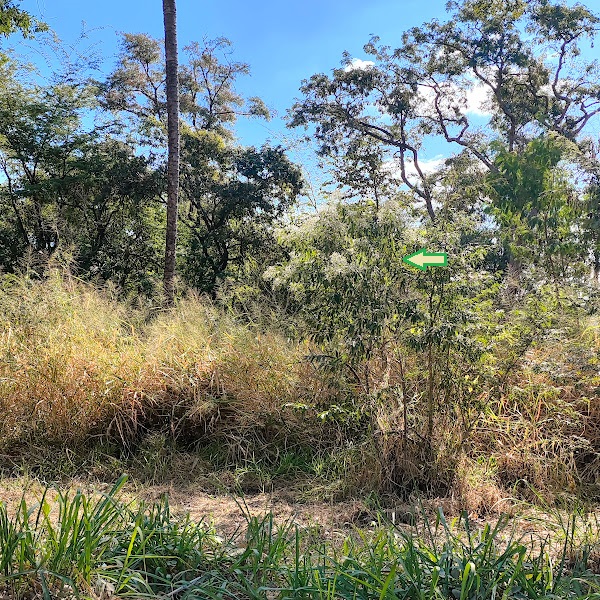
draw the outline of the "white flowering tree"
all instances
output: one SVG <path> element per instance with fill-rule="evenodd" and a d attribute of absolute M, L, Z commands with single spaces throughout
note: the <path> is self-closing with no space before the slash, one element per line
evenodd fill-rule
<path fill-rule="evenodd" d="M 436 412 L 451 410 L 465 398 L 461 386 L 468 380 L 474 381 L 486 361 L 486 351 L 490 349 L 490 332 L 497 326 L 500 315 L 492 314 L 490 307 L 499 285 L 494 274 L 485 269 L 485 257 L 490 248 L 481 239 L 465 244 L 465 235 L 475 232 L 474 223 L 465 218 L 459 223 L 450 224 L 444 231 L 437 227 L 420 227 L 412 223 L 396 202 L 387 202 L 377 214 L 368 202 L 350 204 L 330 204 L 295 228 L 286 232 L 283 242 L 290 254 L 289 262 L 267 270 L 266 276 L 277 287 L 284 287 L 296 298 L 305 328 L 319 349 L 313 357 L 320 366 L 344 374 L 356 392 L 349 403 L 354 411 L 357 399 L 363 411 L 369 412 L 381 401 L 395 400 L 402 409 L 403 430 L 419 430 L 427 440 L 432 438 Z M 402 257 L 426 245 L 449 253 L 449 266 L 422 273 L 404 264 Z"/>

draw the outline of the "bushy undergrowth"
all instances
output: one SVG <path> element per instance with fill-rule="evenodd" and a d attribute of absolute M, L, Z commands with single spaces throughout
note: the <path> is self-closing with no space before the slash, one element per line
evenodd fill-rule
<path fill-rule="evenodd" d="M 408 533 L 387 524 L 367 533 L 359 530 L 333 544 L 292 523 L 275 524 L 272 513 L 262 517 L 247 517 L 247 527 L 229 539 L 220 538 L 210 524 L 172 516 L 166 496 L 155 505 L 125 504 L 117 496 L 125 481 L 122 477 L 108 494 L 98 497 L 58 492 L 52 500 L 48 489 L 36 506 L 22 501 L 13 515 L 0 503 L 0 589 L 14 597 L 60 597 L 105 598 L 114 597 L 192 598 L 365 599 L 447 599 L 465 600 L 510 599 L 591 599 L 600 597 L 600 577 L 594 573 L 598 549 L 598 531 L 579 542 L 582 519 L 574 515 L 563 530 L 563 540 L 555 550 L 551 538 L 541 538 L 537 543 L 525 542 L 507 529 L 505 521 L 476 530 L 465 516 L 449 525 L 440 511 L 436 518 L 426 519 L 421 531 Z"/>
<path fill-rule="evenodd" d="M 241 460 L 266 450 L 266 444 L 281 437 L 281 447 L 294 444 L 293 433 L 303 431 L 308 444 L 313 433 L 300 426 L 301 417 L 283 406 L 318 390 L 304 377 L 303 346 L 242 324 L 194 295 L 180 302 L 177 308 L 148 319 L 141 311 L 128 308 L 90 286 L 55 272 L 45 281 L 4 277 L 0 291 L 1 336 L 0 341 L 0 410 L 5 417 L 0 426 L 3 452 L 10 454 L 34 446 L 69 446 L 74 452 L 106 438 L 133 450 L 148 432 L 166 432 L 174 441 L 188 444 L 219 439 L 232 460 Z"/>
<path fill-rule="evenodd" d="M 55 270 L 44 281 L 5 275 L 0 286 L 0 448 L 4 468 L 25 464 L 49 472 L 65 451 L 76 465 L 98 449 L 120 465 L 130 457 L 148 458 L 150 475 L 168 477 L 181 468 L 169 458 L 181 451 L 199 457 L 208 470 L 238 469 L 249 490 L 279 477 L 308 479 L 312 493 L 339 497 L 370 491 L 454 496 L 460 504 L 478 513 L 504 508 L 506 496 L 528 496 L 531 488 L 543 490 L 547 498 L 580 491 L 591 498 L 598 490 L 599 417 L 596 397 L 598 348 L 594 324 L 583 325 L 559 346 L 550 340 L 530 348 L 513 364 L 510 352 L 499 347 L 495 364 L 479 370 L 458 362 L 448 363 L 451 382 L 439 370 L 429 381 L 422 379 L 422 351 L 391 341 L 384 352 L 375 351 L 360 368 L 372 383 L 370 389 L 342 365 L 338 368 L 312 344 L 283 337 L 281 323 L 255 325 L 192 294 L 167 311 L 133 307 L 111 297 L 109 290 L 100 290 Z M 428 425 L 426 392 L 437 408 Z M 426 436 L 428 426 L 433 427 L 434 436 Z"/>

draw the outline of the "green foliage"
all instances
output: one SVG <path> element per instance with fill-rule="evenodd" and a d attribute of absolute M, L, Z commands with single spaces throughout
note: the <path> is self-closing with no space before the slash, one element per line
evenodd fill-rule
<path fill-rule="evenodd" d="M 330 205 L 285 236 L 284 241 L 290 252 L 290 259 L 280 267 L 271 269 L 266 273 L 276 286 L 286 286 L 296 300 L 306 333 L 321 347 L 322 353 L 312 360 L 333 370 L 346 370 L 347 376 L 366 397 L 359 401 L 360 410 L 374 416 L 372 400 L 378 398 L 387 405 L 396 394 L 402 399 L 404 410 L 402 426 L 407 435 L 409 426 L 408 403 L 413 415 L 411 427 L 418 431 L 425 427 L 425 436 L 431 440 L 434 419 L 459 407 L 469 410 L 477 407 L 471 403 L 473 388 L 465 396 L 464 381 L 479 378 L 486 363 L 485 354 L 491 343 L 491 331 L 497 323 L 487 315 L 498 289 L 495 276 L 481 268 L 486 246 L 465 244 L 464 238 L 473 227 L 473 220 L 466 217 L 419 232 L 407 225 L 407 220 L 393 203 L 386 203 L 377 215 L 369 205 Z M 402 262 L 402 256 L 424 245 L 449 253 L 449 267 L 422 275 Z M 390 387 L 388 382 L 392 369 L 399 382 Z"/>
<path fill-rule="evenodd" d="M 312 338 L 340 360 L 355 364 L 371 357 L 377 348 L 384 346 L 387 334 L 415 313 L 415 298 L 408 293 L 410 274 L 401 264 L 401 258 L 407 247 L 406 226 L 393 210 L 388 210 L 378 218 L 374 215 L 372 207 L 359 204 L 346 206 L 338 204 L 328 206 L 294 230 L 285 233 L 284 243 L 291 252 L 291 260 L 280 268 L 272 269 L 269 274 L 276 284 L 289 286 L 295 295 Z"/>
<path fill-rule="evenodd" d="M 249 65 L 232 60 L 231 42 L 225 38 L 218 38 L 201 44 L 194 42 L 184 48 L 185 58 L 179 68 L 180 94 L 180 116 L 185 123 L 193 132 L 213 132 L 228 142 L 233 141 L 232 127 L 239 116 L 269 117 L 269 113 L 262 101 L 255 97 L 245 100 L 234 90 L 237 77 L 249 74 Z M 141 132 L 145 142 L 158 148 L 164 146 L 166 127 L 166 104 L 164 51 L 161 42 L 145 34 L 123 34 L 122 48 L 117 69 L 104 81 L 96 83 L 103 108 L 134 118 L 131 124 Z"/>
<path fill-rule="evenodd" d="M 380 457 L 384 478 L 395 491 L 417 488 L 445 493 L 452 487 L 462 453 L 469 455 L 490 418 L 497 413 L 521 375 L 528 354 L 552 339 L 573 334 L 580 311 L 582 289 L 576 281 L 570 287 L 561 284 L 560 295 L 544 273 L 545 261 L 524 266 L 518 296 L 513 297 L 509 282 L 495 265 L 503 250 L 496 234 L 476 212 L 443 209 L 435 224 L 420 228 L 392 202 L 386 202 L 377 214 L 371 204 L 330 204 L 281 233 L 281 240 L 290 257 L 265 273 L 277 291 L 283 289 L 294 300 L 288 309 L 294 315 L 300 335 L 307 335 L 319 347 L 308 356 L 311 363 L 340 393 L 329 405 L 314 404 L 322 419 L 338 424 L 354 442 L 372 444 L 374 453 Z M 422 273 L 406 265 L 401 258 L 421 247 L 449 253 L 448 266 Z M 578 444 L 570 429 L 553 441 L 558 452 Z M 411 461 L 428 464 L 422 473 L 411 467 Z M 532 177 L 522 177 L 523 186 L 536 183 Z M 571 408 L 561 404 L 565 416 Z"/>
<path fill-rule="evenodd" d="M 21 10 L 18 6 L 19 0 L 0 0 L 0 35 L 7 37 L 13 33 L 20 31 L 24 37 L 30 37 L 36 33 L 47 31 L 48 28 L 46 24 L 39 21 L 31 16 L 28 12 Z"/>
<path fill-rule="evenodd" d="M 82 146 L 91 140 L 93 135 L 81 129 L 82 111 L 90 106 L 90 96 L 88 91 L 79 89 L 76 85 L 57 85 L 48 89 L 22 84 L 8 71 L 5 83 L 0 91 L 0 165 L 6 180 L 2 193 L 8 217 L 20 236 L 20 245 L 51 254 L 56 249 L 58 242 L 64 190 L 64 182 L 68 166 Z M 3 258 L 4 266 L 8 266 Z"/>
<path fill-rule="evenodd" d="M 600 175 L 596 172 L 591 179 L 585 193 L 584 202 L 582 224 L 583 233 L 582 237 L 584 242 L 590 245 L 590 249 L 593 256 L 593 275 L 597 279 L 600 273 Z"/>
<path fill-rule="evenodd" d="M 239 116 L 269 118 L 268 110 L 259 98 L 243 99 L 234 89 L 236 78 L 249 73 L 249 65 L 231 60 L 230 40 L 220 38 L 201 45 L 195 42 L 184 48 L 187 59 L 180 68 L 180 114 L 182 119 L 180 185 L 180 269 L 186 284 L 202 291 L 213 292 L 225 276 L 234 274 L 244 260 L 273 245 L 272 226 L 294 202 L 302 189 L 302 180 L 299 168 L 292 164 L 281 147 L 246 148 L 234 144 L 232 127 Z M 164 145 L 166 124 L 164 80 L 164 62 L 160 42 L 145 35 L 125 34 L 119 67 L 103 82 L 98 84 L 101 105 L 105 108 L 133 118 L 131 125 L 140 132 L 144 141 L 156 152 Z"/>
<path fill-rule="evenodd" d="M 512 256 L 531 265 L 542 264 L 555 283 L 574 275 L 581 276 L 585 250 L 580 243 L 579 223 L 584 205 L 575 197 L 575 189 L 567 169 L 559 166 L 569 154 L 577 153 L 576 147 L 563 138 L 551 135 L 533 140 L 519 153 L 500 148 L 495 159 L 495 168 L 488 177 L 492 198 L 491 212 L 501 226 L 501 230 L 510 248 Z"/>
<path fill-rule="evenodd" d="M 213 291 L 218 280 L 241 264 L 250 256 L 258 256 L 261 250 L 269 246 L 273 239 L 272 226 L 291 206 L 302 189 L 301 171 L 289 161 L 281 147 L 244 148 L 228 146 L 220 135 L 206 131 L 188 131 L 183 137 L 181 187 L 184 204 L 181 213 L 181 232 L 184 248 L 182 252 L 183 273 L 187 283 L 202 291 Z"/>
<path fill-rule="evenodd" d="M 204 552 L 213 547 L 216 540 L 214 533 L 202 523 L 192 523 L 189 518 L 175 521 L 171 516 L 166 497 L 152 507 L 125 505 L 116 498 L 127 480 L 123 475 L 107 494 L 98 498 L 88 497 L 79 490 L 73 495 L 59 491 L 54 501 L 50 499 L 52 492 L 47 488 L 38 505 L 30 507 L 22 500 L 14 517 L 9 518 L 5 504 L 0 504 L 0 567 L 4 586 L 17 594 L 37 589 L 47 598 L 67 590 L 79 597 L 82 592 L 95 589 L 99 593 L 149 593 L 172 588 L 173 583 L 181 583 L 189 572 L 196 569 L 205 562 Z"/>
<path fill-rule="evenodd" d="M 21 83 L 9 74 L 9 80 L 0 92 L 0 163 L 5 179 L 0 195 L 3 228 L 15 242 L 1 246 L 0 264 L 5 271 L 15 271 L 27 253 L 39 253 L 47 257 L 57 252 L 72 261 L 74 269 L 84 276 L 116 281 L 123 290 L 148 288 L 154 273 L 158 272 L 162 245 L 160 204 L 156 202 L 162 186 L 158 173 L 152 171 L 147 158 L 136 156 L 131 144 L 116 141 L 98 129 L 89 130 L 83 126 L 83 115 L 95 105 L 92 90 L 81 83 L 59 84 L 47 88 Z"/>
<path fill-rule="evenodd" d="M 123 475 L 107 494 L 95 497 L 78 491 L 73 495 L 47 488 L 38 504 L 29 506 L 23 497 L 14 516 L 9 516 L 6 506 L 0 503 L 0 585 L 11 595 L 39 594 L 46 598 L 68 593 L 77 597 L 118 596 L 153 597 L 164 595 L 190 598 L 259 598 L 267 595 L 279 598 L 382 599 L 386 598 L 484 600 L 499 598 L 540 599 L 549 597 L 579 600 L 596 598 L 600 582 L 590 561 L 594 543 L 576 544 L 576 537 L 584 521 L 574 514 L 564 526 L 564 543 L 557 557 L 549 555 L 551 539 L 543 540 L 539 549 L 508 531 L 506 519 L 477 531 L 466 515 L 449 524 L 440 509 L 435 519 L 426 518 L 419 535 L 407 533 L 386 522 L 373 532 L 357 530 L 337 545 L 313 537 L 310 530 L 288 522 L 277 524 L 271 514 L 261 517 L 246 516 L 246 528 L 225 541 L 207 524 L 171 514 L 167 496 L 151 506 L 126 504 L 118 497 L 127 479 Z"/>
<path fill-rule="evenodd" d="M 84 278 L 115 282 L 123 293 L 140 292 L 151 294 L 158 283 L 164 249 L 165 209 L 162 202 L 164 167 L 161 147 L 165 142 L 166 108 L 163 61 L 161 43 L 145 35 L 124 34 L 120 64 L 105 82 L 89 81 L 78 72 L 54 79 L 55 83 L 43 86 L 23 77 L 25 67 L 7 62 L 2 65 L 2 88 L 0 92 L 0 165 L 5 179 L 0 189 L 2 243 L 0 247 L 0 268 L 11 273 L 40 256 L 40 263 L 54 254 Z M 180 211 L 182 222 L 178 259 L 185 284 L 210 293 L 227 276 L 236 276 L 245 260 L 252 256 L 271 260 L 270 251 L 277 255 L 272 227 L 292 205 L 302 190 L 300 170 L 288 159 L 282 147 L 245 148 L 234 144 L 231 127 L 238 115 L 269 116 L 257 97 L 244 102 L 234 91 L 235 78 L 248 72 L 248 65 L 230 61 L 229 41 L 221 39 L 201 45 L 193 44 L 187 48 L 188 61 L 181 66 L 181 115 L 183 120 Z M 91 115 L 98 117 L 90 126 Z"/>
<path fill-rule="evenodd" d="M 302 83 L 303 98 L 294 104 L 290 112 L 289 126 L 310 128 L 319 146 L 319 153 L 333 162 L 335 179 L 355 193 L 370 193 L 384 182 L 391 169 L 412 194 L 404 200 L 411 205 L 423 202 L 432 221 L 436 218 L 437 178 L 428 173 L 423 159 L 428 139 L 444 139 L 448 144 L 448 152 L 463 151 L 478 161 L 484 171 L 494 171 L 494 144 L 504 144 L 509 152 L 520 151 L 541 134 L 553 132 L 581 144 L 587 127 L 598 115 L 598 64 L 593 60 L 583 64 L 575 60 L 585 39 L 593 36 L 598 18 L 582 6 L 570 7 L 544 0 L 532 2 L 497 2 L 493 0 L 466 0 L 447 4 L 453 15 L 444 23 L 436 20 L 403 33 L 401 45 L 393 49 L 374 38 L 363 48 L 374 64 L 358 68 L 345 53 L 341 68 L 334 69 L 332 75 L 316 74 Z M 475 87 L 486 96 L 483 108 L 489 113 L 489 125 L 482 130 L 473 115 L 481 112 L 481 107 L 470 106 L 469 97 Z M 367 175 L 374 165 L 378 176 Z M 553 52 L 559 57 L 556 62 L 548 58 Z M 362 155 L 365 147 L 370 148 L 368 155 Z"/>
<path fill-rule="evenodd" d="M 65 206 L 62 213 L 66 225 L 61 236 L 62 247 L 71 253 L 74 269 L 84 277 L 114 282 L 124 292 L 135 291 L 150 292 L 162 269 L 162 254 L 164 242 L 164 213 L 157 199 L 164 186 L 160 172 L 152 170 L 146 158 L 135 155 L 133 147 L 107 138 L 81 148 L 79 155 L 72 162 L 61 183 L 64 187 Z"/>

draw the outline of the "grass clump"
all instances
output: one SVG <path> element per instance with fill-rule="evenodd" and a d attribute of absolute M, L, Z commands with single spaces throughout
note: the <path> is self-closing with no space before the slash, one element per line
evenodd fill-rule
<path fill-rule="evenodd" d="M 0 468 L 40 473 L 47 477 L 134 469 L 153 482 L 197 472 L 223 472 L 233 486 L 252 491 L 268 489 L 277 481 L 301 480 L 302 495 L 337 499 L 371 491 L 403 495 L 451 496 L 470 511 L 483 515 L 505 510 L 507 496 L 527 497 L 530 486 L 543 492 L 547 498 L 581 494 L 597 498 L 599 442 L 596 393 L 598 348 L 594 330 L 581 329 L 564 343 L 569 351 L 553 350 L 549 342 L 530 347 L 519 360 L 488 357 L 478 373 L 464 373 L 464 362 L 453 361 L 447 379 L 439 369 L 424 377 L 421 351 L 392 342 L 362 365 L 359 373 L 340 366 L 305 339 L 289 339 L 263 316 L 260 326 L 191 293 L 167 311 L 153 306 L 137 307 L 114 298 L 109 289 L 99 289 L 52 268 L 43 279 L 9 275 L 0 280 L 0 448 Z M 368 387 L 357 374 L 367 373 Z M 430 424 L 436 435 L 426 434 Z"/>
<path fill-rule="evenodd" d="M 5 505 L 0 504 L 0 583 L 15 597 L 41 596 L 48 598 L 67 593 L 71 596 L 92 596 L 106 590 L 113 592 L 132 591 L 151 594 L 163 587 L 170 587 L 172 579 L 183 578 L 205 561 L 204 556 L 214 544 L 216 539 L 210 528 L 186 519 L 172 519 L 167 499 L 150 507 L 127 505 L 118 501 L 117 495 L 127 479 L 122 476 L 108 493 L 95 500 L 78 491 L 73 495 L 58 492 L 54 501 L 49 499 L 47 489 L 37 506 L 29 506 L 22 500 L 14 516 L 8 516 Z"/>
<path fill-rule="evenodd" d="M 5 505 L 0 503 L 0 586 L 12 597 L 78 597 L 85 598 L 130 597 L 177 598 L 380 599 L 446 599 L 469 600 L 562 598 L 571 599 L 597 598 L 600 591 L 600 577 L 593 569 L 593 555 L 598 552 L 598 530 L 591 536 L 588 527 L 584 542 L 576 545 L 581 519 L 574 515 L 563 529 L 564 539 L 558 546 L 548 538 L 528 543 L 508 529 L 506 520 L 477 529 L 465 515 L 448 524 L 441 511 L 414 530 L 407 531 L 385 523 L 370 533 L 359 529 L 337 541 L 329 541 L 289 521 L 277 525 L 271 513 L 263 517 L 246 516 L 246 527 L 227 539 L 219 537 L 211 525 L 172 515 L 166 495 L 154 505 L 124 503 L 118 498 L 126 477 L 121 477 L 107 494 L 96 496 L 45 491 L 37 505 L 28 505 L 23 498 L 14 515 L 9 515 Z"/>
<path fill-rule="evenodd" d="M 309 403 L 321 389 L 306 376 L 305 345 L 287 340 L 277 333 L 265 331 L 226 314 L 192 293 L 170 311 L 134 308 L 114 299 L 107 290 L 100 290 L 54 269 L 44 280 L 7 276 L 0 281 L 0 411 L 5 417 L 0 424 L 0 450 L 4 467 L 26 464 L 29 470 L 40 470 L 49 476 L 58 463 L 66 465 L 67 475 L 79 464 L 88 464 L 87 456 L 104 454 L 126 462 L 138 453 L 150 453 L 168 467 L 170 456 L 182 451 L 196 452 L 223 469 L 258 465 L 263 469 L 290 473 L 284 462 L 334 443 L 332 436 L 323 433 L 330 426 L 312 415 L 307 415 L 290 408 L 299 399 Z M 166 469 L 150 467 L 153 474 Z"/>

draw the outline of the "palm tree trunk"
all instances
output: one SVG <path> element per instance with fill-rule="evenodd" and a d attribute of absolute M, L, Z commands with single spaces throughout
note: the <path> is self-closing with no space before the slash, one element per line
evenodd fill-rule
<path fill-rule="evenodd" d="M 177 228 L 179 173 L 179 104 L 178 81 L 177 35 L 176 12 L 176 0 L 163 0 L 163 9 L 165 36 L 166 75 L 167 117 L 168 137 L 167 194 L 167 218 L 165 252 L 164 277 L 163 285 L 167 304 L 172 304 L 174 300 L 174 286 Z"/>

